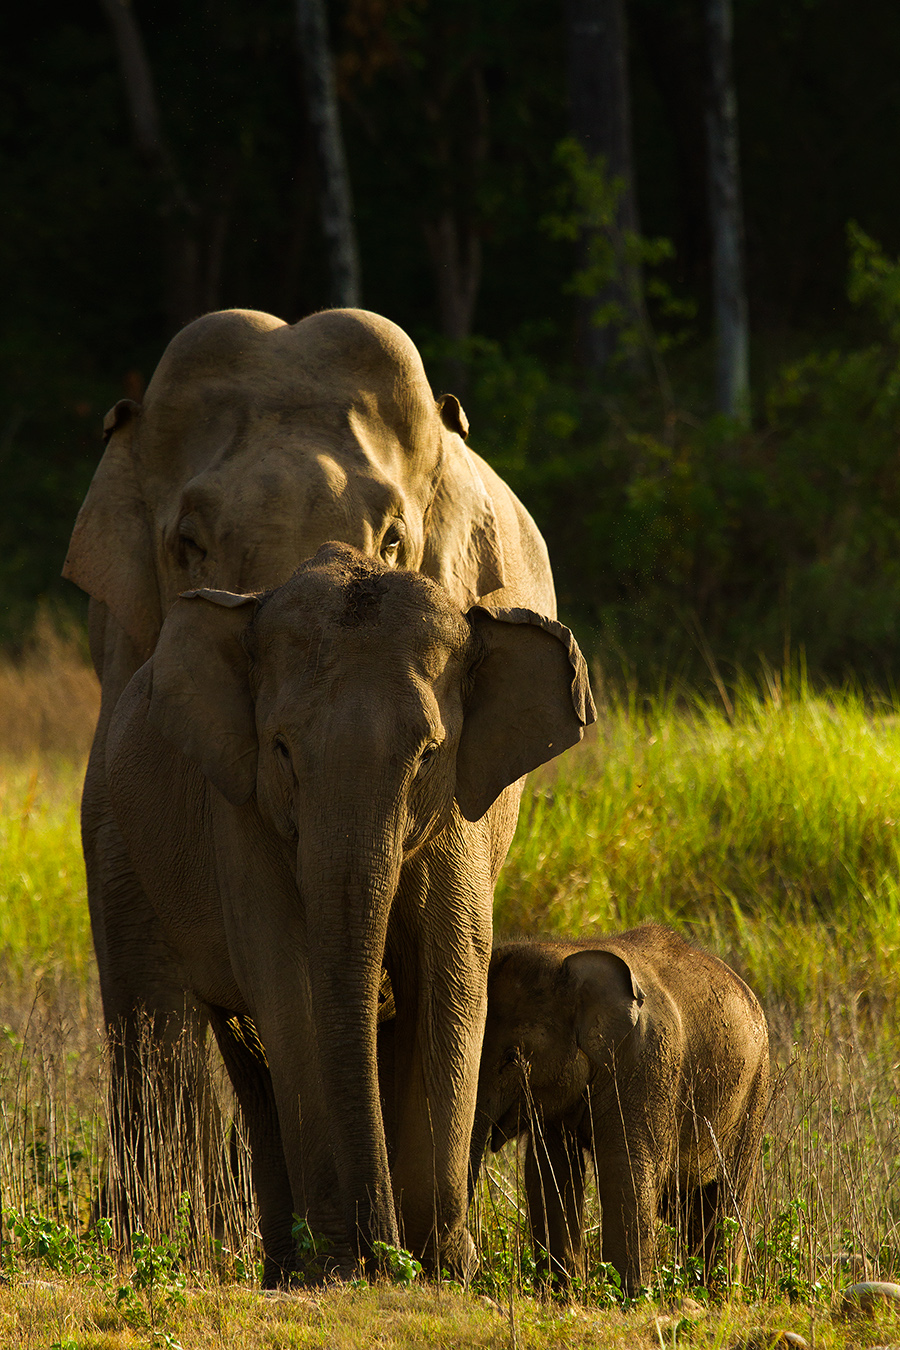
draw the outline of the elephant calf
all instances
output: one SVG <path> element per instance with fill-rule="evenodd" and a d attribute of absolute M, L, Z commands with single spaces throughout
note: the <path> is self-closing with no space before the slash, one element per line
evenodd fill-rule
<path fill-rule="evenodd" d="M 602 1259 L 616 1267 L 629 1294 L 648 1281 L 655 1263 L 655 1220 L 681 1216 L 689 1247 L 704 1258 L 707 1278 L 717 1258 L 717 1213 L 746 1211 L 767 1103 L 769 1079 L 768 1035 L 764 1014 L 755 996 L 732 970 L 665 927 L 649 925 L 597 942 L 520 942 L 496 948 L 490 964 L 487 1017 L 471 1156 L 474 1177 L 490 1133 L 492 1152 L 514 1137 L 526 1136 L 525 1177 L 532 1239 L 540 1273 L 561 1285 L 581 1270 L 584 1182 L 587 1157 L 593 1159 L 602 1210 Z"/>

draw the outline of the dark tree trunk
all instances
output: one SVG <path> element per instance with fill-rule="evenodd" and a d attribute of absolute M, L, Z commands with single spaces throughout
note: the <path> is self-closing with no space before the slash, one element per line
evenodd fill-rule
<path fill-rule="evenodd" d="M 327 251 L 330 275 L 331 303 L 336 306 L 359 306 L 361 289 L 359 256 L 353 217 L 352 196 L 340 123 L 332 55 L 329 45 L 324 0 L 296 0 L 296 17 L 306 99 L 319 173 L 320 218 Z"/>
<path fill-rule="evenodd" d="M 743 226 L 738 145 L 737 105 L 732 73 L 732 23 L 731 0 L 707 0 L 706 8 L 709 73 L 709 95 L 707 109 L 710 217 L 713 252 L 713 297 L 716 355 L 716 404 L 719 410 L 743 422 L 749 417 L 749 371 L 747 307 L 743 263 Z"/>
<path fill-rule="evenodd" d="M 691 292 L 698 292 L 709 286 L 710 250 L 706 138 L 706 53 L 704 13 L 692 0 L 669 0 L 663 5 L 647 0 L 629 5 L 630 33 L 637 38 L 662 101 L 664 118 L 672 138 L 677 184 L 679 221 L 675 236 L 678 268 Z"/>
<path fill-rule="evenodd" d="M 164 222 L 164 303 L 170 331 L 175 331 L 215 303 L 218 286 L 218 266 L 204 278 L 200 233 L 200 210 L 186 190 L 163 134 L 155 86 L 141 32 L 130 0 L 101 0 L 113 31 L 138 153 L 160 182 L 162 192 L 161 209 Z M 221 232 L 224 240 L 224 223 Z"/>
<path fill-rule="evenodd" d="M 447 337 L 460 343 L 471 335 L 482 275 L 482 246 L 474 200 L 489 155 L 488 104 L 482 68 L 472 57 L 461 81 L 443 71 L 435 92 L 425 97 L 424 112 L 434 129 L 441 205 L 432 217 L 424 221 L 425 238 L 434 270 L 440 330 Z M 457 387 L 465 375 L 458 361 L 454 371 Z"/>
<path fill-rule="evenodd" d="M 614 301 L 630 319 L 641 324 L 641 279 L 637 263 L 625 255 L 624 235 L 638 232 L 638 216 L 634 182 L 626 20 L 623 0 L 566 0 L 568 84 L 573 134 L 590 158 L 604 157 L 609 177 L 621 180 L 622 189 L 611 240 L 617 257 L 617 280 L 603 293 L 579 301 L 579 342 L 585 364 L 598 373 L 605 371 L 617 347 L 618 331 L 611 325 L 597 327 L 592 318 L 598 307 Z M 591 248 L 591 234 L 584 230 L 579 246 L 581 268 L 588 267 Z"/>
<path fill-rule="evenodd" d="M 481 277 L 481 241 L 474 229 L 468 228 L 469 222 L 459 220 L 449 207 L 436 220 L 426 221 L 424 227 L 429 252 L 434 268 L 440 327 L 443 335 L 460 342 L 470 335 Z"/>

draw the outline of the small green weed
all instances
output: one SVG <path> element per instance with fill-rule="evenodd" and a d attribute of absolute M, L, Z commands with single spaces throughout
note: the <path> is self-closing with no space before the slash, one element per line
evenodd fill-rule
<path fill-rule="evenodd" d="M 322 1279 L 326 1272 L 327 1257 L 332 1245 L 330 1241 L 322 1235 L 314 1233 L 305 1219 L 295 1213 L 293 1217 L 292 1234 L 301 1279 L 314 1282 Z"/>
<path fill-rule="evenodd" d="M 373 1252 L 378 1262 L 380 1270 L 395 1284 L 409 1287 L 422 1272 L 422 1265 L 405 1249 L 382 1242 L 373 1242 Z"/>
<path fill-rule="evenodd" d="M 762 1257 L 768 1257 L 775 1267 L 775 1289 L 792 1302 L 810 1303 L 825 1296 L 826 1288 L 823 1282 L 811 1276 L 805 1250 L 806 1245 L 804 1229 L 807 1218 L 807 1204 L 800 1198 L 795 1198 L 779 1213 L 775 1215 L 768 1228 L 757 1240 L 757 1252 Z"/>
<path fill-rule="evenodd" d="M 190 1219 L 190 1198 L 184 1193 L 179 1204 L 175 1237 L 164 1237 L 154 1243 L 141 1230 L 132 1234 L 132 1270 L 129 1282 L 118 1287 L 115 1296 L 116 1306 L 133 1330 L 149 1330 L 151 1350 L 183 1350 L 176 1337 L 161 1324 L 186 1302 L 186 1256 Z"/>
<path fill-rule="evenodd" d="M 29 1211 L 23 1213 L 7 1210 L 3 1215 L 8 1237 L 2 1249 L 2 1270 L 10 1272 L 17 1268 L 17 1257 L 24 1262 L 40 1262 L 54 1272 L 69 1276 L 86 1275 L 101 1279 L 112 1271 L 112 1259 L 109 1249 L 112 1233 L 110 1221 L 100 1218 L 84 1239 L 80 1238 L 67 1225 L 52 1218 Z"/>

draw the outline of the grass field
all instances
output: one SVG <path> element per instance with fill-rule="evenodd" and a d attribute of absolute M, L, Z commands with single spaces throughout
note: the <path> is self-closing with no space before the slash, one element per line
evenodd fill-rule
<path fill-rule="evenodd" d="M 597 1267 L 568 1305 L 534 1297 L 514 1152 L 497 1155 L 473 1214 L 483 1265 L 472 1291 L 421 1283 L 266 1296 L 255 1287 L 256 1236 L 246 1224 L 225 1250 L 202 1241 L 177 1198 L 127 1261 L 87 1221 L 105 1168 L 104 1065 L 77 822 L 80 781 L 97 695 L 77 641 L 48 629 L 21 662 L 0 667 L 0 1197 L 5 1223 L 0 1261 L 0 1346 L 90 1348 L 465 1345 L 480 1346 L 745 1345 L 757 1331 L 790 1328 L 823 1347 L 900 1343 L 900 1314 L 888 1306 L 862 1320 L 837 1315 L 841 1291 L 856 1279 L 900 1279 L 900 719 L 898 709 L 851 691 L 815 693 L 797 673 L 747 682 L 713 703 L 686 696 L 608 699 L 589 742 L 531 782 L 496 902 L 497 933 L 599 934 L 652 919 L 671 923 L 733 964 L 759 994 L 770 1021 L 775 1078 L 743 1291 L 721 1284 L 709 1298 L 671 1236 L 650 1298 L 621 1310 Z"/>

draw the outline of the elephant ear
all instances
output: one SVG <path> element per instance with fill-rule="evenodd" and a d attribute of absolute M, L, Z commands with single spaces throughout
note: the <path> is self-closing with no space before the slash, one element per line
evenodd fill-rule
<path fill-rule="evenodd" d="M 442 474 L 428 516 L 421 571 L 444 586 L 462 609 L 504 586 L 503 549 L 494 504 L 480 476 L 474 459 L 463 443 L 462 436 L 468 433 L 468 423 L 457 399 L 447 394 L 440 405 L 442 421 L 447 429 L 444 433 L 445 454 Z"/>
<path fill-rule="evenodd" d="M 526 609 L 490 610 L 477 605 L 466 616 L 485 653 L 475 671 L 457 756 L 456 798 L 462 815 L 471 822 L 480 819 L 507 786 L 581 740 L 584 727 L 597 719 L 586 664 L 572 632 L 557 622 Z"/>
<path fill-rule="evenodd" d="M 77 517 L 62 575 L 105 604 L 133 641 L 144 660 L 151 654 L 161 625 L 161 612 L 149 517 L 136 470 L 132 444 L 142 408 L 128 399 L 119 401 L 104 419 L 104 436 L 107 446 Z"/>
<path fill-rule="evenodd" d="M 257 597 L 205 589 L 185 592 L 174 604 L 163 623 L 152 664 L 152 678 L 148 719 L 168 741 L 194 762 L 231 803 L 239 806 L 248 800 L 256 786 L 258 750 L 254 706 L 249 683 L 249 662 L 241 640 L 255 609 Z"/>
<path fill-rule="evenodd" d="M 610 1067 L 610 1055 L 633 1030 L 638 1022 L 645 994 L 627 961 L 615 953 L 600 949 L 583 949 L 565 958 L 562 966 L 575 985 L 575 1037 L 578 1048 L 583 1051 L 595 1070 Z"/>

